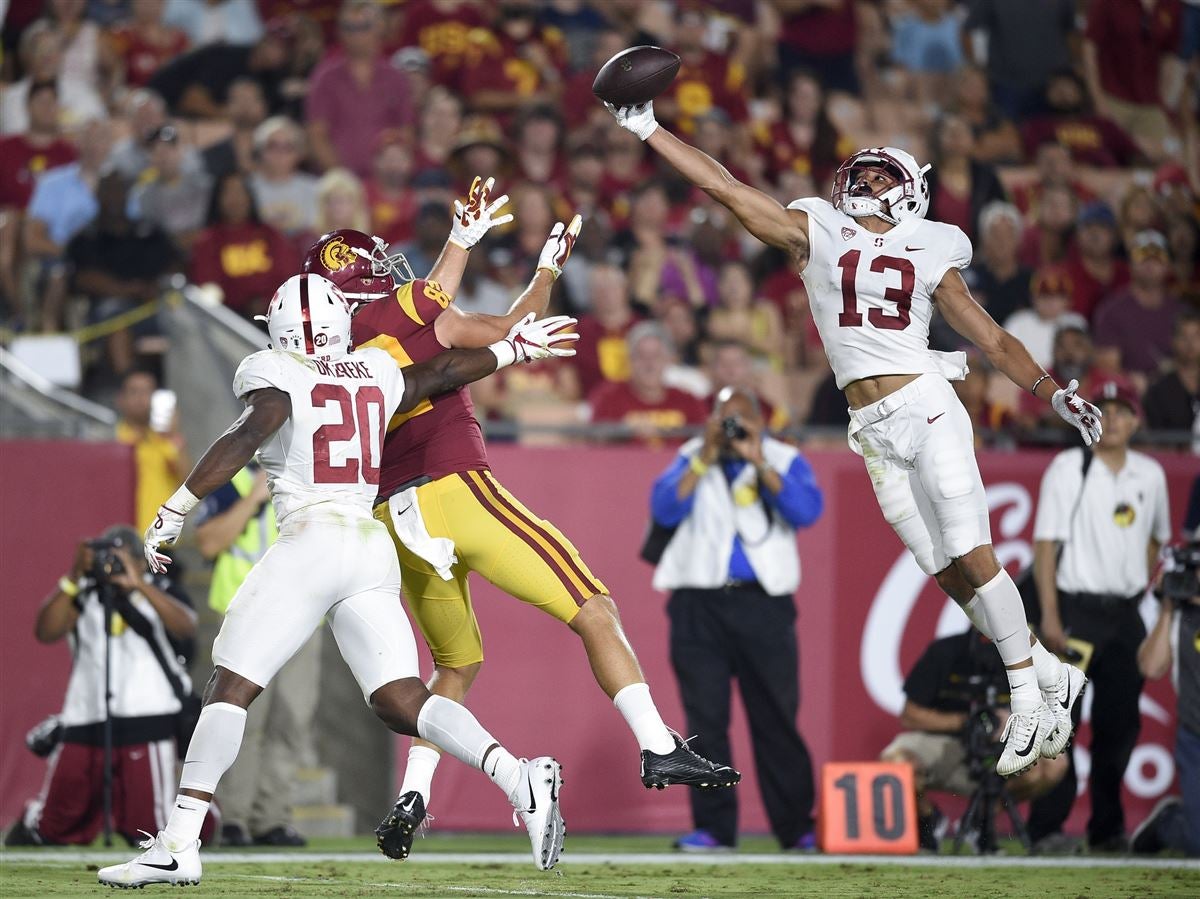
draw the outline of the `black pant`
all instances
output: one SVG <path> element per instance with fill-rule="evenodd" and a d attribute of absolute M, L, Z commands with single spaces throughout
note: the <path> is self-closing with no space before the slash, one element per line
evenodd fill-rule
<path fill-rule="evenodd" d="M 798 650 L 795 628 L 796 610 L 792 596 L 770 596 L 753 586 L 710 590 L 682 589 L 672 592 L 668 607 L 671 623 L 671 656 L 687 718 L 688 733 L 697 735 L 696 751 L 719 763 L 732 764 L 729 737 L 731 682 L 736 677 L 750 726 L 756 769 L 767 814 L 773 831 L 782 846 L 789 847 L 813 828 L 814 789 L 811 759 L 795 723 L 799 707 Z M 737 790 L 689 791 L 695 828 L 707 830 L 722 844 L 735 845 L 737 834 Z"/>
<path fill-rule="evenodd" d="M 1088 843 L 1095 845 L 1126 833 L 1120 794 L 1123 777 L 1140 730 L 1139 699 L 1144 683 L 1137 666 L 1137 650 L 1147 634 L 1135 601 L 1126 600 L 1115 605 L 1061 592 L 1059 601 L 1062 624 L 1071 636 L 1092 643 L 1095 647 L 1087 673 L 1092 694 L 1090 799 L 1092 812 L 1087 827 Z M 1071 810 L 1077 792 L 1077 778 L 1072 753 L 1068 752 L 1069 770 L 1060 783 L 1030 806 L 1029 833 L 1033 841 L 1061 830 Z M 1078 726 L 1081 702 L 1073 713 Z"/>

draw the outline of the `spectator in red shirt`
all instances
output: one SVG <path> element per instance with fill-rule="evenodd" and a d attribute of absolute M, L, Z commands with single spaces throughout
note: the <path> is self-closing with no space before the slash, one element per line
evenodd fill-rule
<path fill-rule="evenodd" d="M 609 129 L 604 138 L 605 154 L 604 160 L 605 170 L 601 186 L 601 193 L 607 200 L 606 205 L 615 229 L 627 224 L 630 211 L 632 194 L 635 188 L 644 181 L 649 172 L 644 154 L 643 145 L 636 135 L 622 129 Z"/>
<path fill-rule="evenodd" d="M 56 83 L 52 80 L 31 83 L 27 102 L 29 129 L 24 133 L 0 138 L 0 210 L 11 209 L 24 210 L 29 201 L 37 178 L 48 169 L 71 162 L 76 158 L 75 147 L 61 136 L 58 122 L 59 114 Z"/>
<path fill-rule="evenodd" d="M 224 304 L 248 319 L 265 312 L 268 301 L 280 284 L 298 269 L 299 257 L 281 233 L 260 221 L 249 184 L 244 176 L 234 173 L 223 177 L 214 186 L 208 217 L 208 227 L 202 231 L 193 247 L 189 276 L 191 282 L 200 285 L 213 284 L 220 288 Z"/>
<path fill-rule="evenodd" d="M 538 185 L 560 185 L 564 176 L 564 164 L 560 153 L 563 139 L 563 123 L 553 108 L 546 106 L 534 106 L 520 112 L 514 124 L 514 140 L 515 176 Z"/>
<path fill-rule="evenodd" d="M 577 353 L 573 360 L 577 372 L 582 394 L 588 397 L 601 383 L 626 381 L 629 377 L 629 359 L 625 336 L 637 321 L 629 299 L 627 279 L 624 270 L 612 264 L 599 263 L 592 266 L 589 279 L 589 311 L 579 316 Z"/>
<path fill-rule="evenodd" d="M 129 20 L 108 30 L 108 38 L 112 53 L 120 69 L 120 76 L 126 86 L 142 87 L 147 85 L 151 77 L 163 64 L 184 52 L 188 46 L 188 39 L 184 31 L 163 23 L 164 0 L 142 0 L 131 5 Z"/>
<path fill-rule="evenodd" d="M 1054 142 L 1066 147 L 1077 164 L 1101 167 L 1130 166 L 1142 156 L 1139 147 L 1125 131 L 1108 119 L 1085 110 L 1086 92 L 1083 82 L 1072 70 L 1055 73 L 1048 83 L 1045 94 L 1047 113 L 1032 119 L 1023 127 L 1022 136 L 1027 153 L 1032 156 L 1043 143 Z"/>
<path fill-rule="evenodd" d="M 859 91 L 859 79 L 856 67 L 855 53 L 858 42 L 857 4 L 851 0 L 801 0 L 788 4 L 782 18 L 778 49 L 781 68 L 786 72 L 805 67 L 818 73 L 827 89 L 857 95 Z"/>
<path fill-rule="evenodd" d="M 624 33 L 615 29 L 600 31 L 594 38 L 589 63 L 568 77 L 564 85 L 560 107 L 567 126 L 572 132 L 591 121 L 607 126 L 610 120 L 607 112 L 597 101 L 591 89 L 595 75 L 608 59 L 629 45 Z"/>
<path fill-rule="evenodd" d="M 958 226 L 974 241 L 979 232 L 978 225 L 983 208 L 990 202 L 1007 200 L 1007 195 L 994 169 L 974 159 L 975 139 L 969 124 L 962 116 L 948 114 L 942 117 L 935 130 L 934 141 L 933 167 L 927 176 L 930 194 L 929 218 Z"/>
<path fill-rule="evenodd" d="M 669 88 L 655 100 L 656 113 L 661 106 L 663 119 L 685 134 L 693 134 L 697 119 L 715 108 L 719 109 L 737 125 L 745 123 L 748 117 L 745 74 L 741 64 L 728 55 L 711 52 L 703 45 L 708 22 L 703 12 L 694 6 L 678 7 L 673 48 L 682 57 L 679 72 Z"/>
<path fill-rule="evenodd" d="M 1161 85 L 1174 62 L 1174 55 L 1180 44 L 1181 10 L 1179 0 L 1105 0 L 1088 6 L 1084 62 L 1088 84 L 1097 113 L 1112 120 L 1141 141 L 1151 159 L 1161 159 L 1165 154 L 1164 142 L 1171 134 L 1171 127 L 1162 107 Z"/>
<path fill-rule="evenodd" d="M 489 23 L 474 0 L 412 0 L 404 6 L 404 19 L 398 42 L 399 46 L 419 46 L 431 59 L 433 81 L 449 88 L 455 87 L 467 54 L 470 32 L 475 29 L 486 29 Z"/>
<path fill-rule="evenodd" d="M 1156 376 L 1160 364 L 1170 356 L 1172 331 L 1181 307 L 1178 297 L 1169 289 L 1170 259 L 1165 237 L 1158 231 L 1144 231 L 1137 234 L 1129 246 L 1130 264 L 1130 282 L 1127 287 L 1108 297 L 1097 309 L 1094 318 L 1094 335 L 1097 346 L 1117 347 L 1120 351 L 1123 368 L 1133 374 L 1148 377 Z M 1144 388 L 1144 381 L 1137 386 Z"/>
<path fill-rule="evenodd" d="M 656 322 L 643 322 L 631 329 L 627 340 L 631 376 L 627 382 L 600 385 L 589 397 L 593 422 L 623 423 L 638 440 L 653 446 L 661 446 L 666 438 L 673 436 L 683 439 L 677 432 L 689 425 L 702 425 L 709 414 L 705 403 L 696 396 L 666 385 L 664 378 L 667 369 L 673 360 L 673 349 L 665 330 Z"/>
<path fill-rule="evenodd" d="M 599 146 L 593 134 L 579 134 L 568 140 L 566 174 L 563 185 L 563 194 L 566 204 L 588 219 L 607 204 L 601 188 L 604 174 L 604 162 L 603 147 Z"/>
<path fill-rule="evenodd" d="M 534 103 L 558 104 L 566 63 L 566 43 L 559 29 L 538 25 L 536 0 L 501 0 L 496 9 L 496 18 L 491 27 L 474 29 L 468 35 L 468 49 L 458 86 L 473 111 L 498 115 L 505 121 L 520 107 Z"/>
<path fill-rule="evenodd" d="M 1078 218 L 1074 251 L 1069 255 L 1066 268 L 1072 287 L 1071 304 L 1073 310 L 1090 320 L 1101 299 L 1126 284 L 1129 279 L 1128 265 L 1116 255 L 1120 244 L 1115 216 L 1107 205 L 1097 202 L 1084 207 Z"/>
<path fill-rule="evenodd" d="M 1035 181 L 1013 187 L 1012 192 L 1014 203 L 1031 224 L 1037 218 L 1045 187 L 1050 184 L 1066 184 L 1071 190 L 1080 204 L 1095 200 L 1094 195 L 1077 180 L 1077 171 L 1069 150 L 1064 146 L 1053 141 L 1047 141 L 1038 146 L 1034 160 L 1037 176 Z"/>
<path fill-rule="evenodd" d="M 1035 223 L 1026 229 L 1022 243 L 1021 262 L 1031 268 L 1061 262 L 1066 258 L 1072 246 L 1072 236 L 1076 219 L 1077 199 L 1069 185 L 1062 183 L 1053 183 L 1044 185 Z"/>
<path fill-rule="evenodd" d="M 391 66 L 382 56 L 382 17 L 379 7 L 369 0 L 347 0 L 339 17 L 339 32 L 343 52 L 324 61 L 312 72 L 305 113 L 311 144 L 311 154 L 321 170 L 343 165 L 362 177 L 369 176 L 372 151 L 381 132 L 389 128 L 408 128 L 415 119 L 409 83 L 404 73 Z"/>
<path fill-rule="evenodd" d="M 367 182 L 366 191 L 372 233 L 382 238 L 389 244 L 401 244 L 413 239 L 413 225 L 418 205 L 417 197 L 410 184 L 413 168 L 412 151 L 407 142 L 398 134 L 392 134 L 385 139 L 374 156 L 371 179 Z"/>
<path fill-rule="evenodd" d="M 810 70 L 796 70 L 789 76 L 781 119 L 769 125 L 761 124 L 755 129 L 755 140 L 759 151 L 765 159 L 766 174 L 773 181 L 777 181 L 781 173 L 789 170 L 811 177 L 818 188 L 829 182 L 840 163 L 855 149 L 847 139 L 839 133 L 829 117 L 823 87 L 819 78 Z"/>

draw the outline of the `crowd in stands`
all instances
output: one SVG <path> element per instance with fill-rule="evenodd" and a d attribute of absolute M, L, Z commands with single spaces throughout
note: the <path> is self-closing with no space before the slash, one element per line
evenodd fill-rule
<path fill-rule="evenodd" d="M 847 420 L 815 332 L 803 284 L 781 256 L 753 240 L 724 209 L 662 169 L 634 136 L 620 129 L 589 90 L 596 69 L 615 52 L 641 42 L 670 47 L 683 58 L 677 79 L 655 103 L 657 118 L 724 163 L 731 173 L 781 199 L 827 195 L 838 163 L 858 146 L 897 145 L 932 163 L 930 217 L 957 225 L 973 239 L 976 257 L 966 276 L 976 298 L 1060 380 L 1124 379 L 1140 393 L 1148 427 L 1200 434 L 1200 269 L 1198 265 L 1200 2 L 1190 0 L 44 0 L 8 3 L 0 97 L 0 312 L 9 333 L 55 332 L 101 321 L 157 299 L 168 276 L 181 273 L 248 319 L 257 314 L 318 234 L 345 226 L 370 231 L 403 249 L 418 276 L 429 269 L 448 233 L 450 204 L 477 175 L 495 175 L 517 218 L 473 253 L 457 302 L 470 311 L 503 312 L 524 286 L 552 223 L 582 213 L 584 231 L 554 297 L 557 307 L 580 317 L 581 345 L 575 365 L 513 369 L 472 389 L 481 416 L 530 424 L 622 422 L 636 438 L 657 443 L 669 429 L 702 422 L 712 390 L 729 382 L 754 388 L 778 425 L 840 425 Z M 1012 443 L 1034 440 L 1057 419 L 976 359 L 960 391 L 982 434 Z M 92 354 L 87 391 L 103 391 L 162 344 L 151 318 L 111 335 Z M 932 330 L 935 348 L 958 349 L 962 340 L 939 319 Z"/>

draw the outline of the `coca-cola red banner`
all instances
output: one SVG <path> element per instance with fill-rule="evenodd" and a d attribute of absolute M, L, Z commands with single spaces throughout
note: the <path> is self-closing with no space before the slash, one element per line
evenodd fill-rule
<path fill-rule="evenodd" d="M 861 461 L 848 452 L 826 451 L 808 455 L 828 501 L 823 519 L 799 536 L 804 579 L 798 595 L 802 701 L 800 726 L 815 761 L 874 759 L 897 731 L 903 676 L 932 638 L 966 628 L 962 614 L 916 566 L 880 515 Z M 489 730 L 518 755 L 553 754 L 565 765 L 564 810 L 572 831 L 682 831 L 690 826 L 685 790 L 645 791 L 640 784 L 637 747 L 611 703 L 595 684 L 579 640 L 567 627 L 501 593 L 477 576 L 471 584 L 484 638 L 486 660 L 468 703 Z M 43 768 L 19 743 L 24 730 L 60 703 L 68 664 L 63 647 L 40 647 L 32 639 L 33 613 L 69 560 L 74 542 L 129 514 L 129 457 L 110 447 L 9 444 L 0 476 L 6 510 L 2 546 L 6 620 L 0 657 L 0 821 L 9 821 L 39 785 Z M 536 512 L 554 522 L 575 542 L 595 574 L 609 585 L 663 715 L 675 728 L 685 727 L 667 654 L 666 598 L 650 588 L 651 569 L 636 557 L 647 522 L 649 485 L 670 460 L 670 453 L 631 448 L 525 448 L 496 445 L 491 453 L 495 476 Z M 992 510 L 992 534 L 999 557 L 1014 571 L 1028 561 L 1038 483 L 1050 453 L 983 454 L 980 458 Z M 1174 695 L 1167 681 L 1150 684 L 1143 697 L 1141 736 L 1125 779 L 1127 819 L 1132 826 L 1173 783 Z M 511 808 L 482 775 L 448 759 L 438 769 L 431 806 L 439 828 L 483 830 L 509 827 Z M 735 708 L 734 753 L 746 777 L 739 788 L 744 832 L 766 831 L 742 710 Z M 1191 480 L 1200 470 L 1195 457 L 1163 455 L 1175 524 L 1180 521 Z M 1087 771 L 1087 706 L 1078 750 L 1081 772 Z M 1087 800 L 1082 796 L 1070 825 L 1077 831 L 1086 819 Z M 409 741 L 397 739 L 397 775 L 402 769 Z"/>

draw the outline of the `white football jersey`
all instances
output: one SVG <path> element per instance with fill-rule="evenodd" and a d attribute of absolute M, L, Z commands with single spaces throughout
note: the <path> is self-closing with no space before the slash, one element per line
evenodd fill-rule
<path fill-rule="evenodd" d="M 232 389 L 239 398 L 254 390 L 272 387 L 290 394 L 292 413 L 285 423 L 258 451 L 259 462 L 267 474 L 277 520 L 282 524 L 288 516 L 327 503 L 331 511 L 358 512 L 370 519 L 379 483 L 380 463 L 387 423 L 404 397 L 404 380 L 401 370 L 384 350 L 369 348 L 351 353 L 333 362 L 278 350 L 263 350 L 244 358 L 235 375 Z"/>
<path fill-rule="evenodd" d="M 811 310 L 839 389 L 858 379 L 889 374 L 916 374 L 945 372 L 938 354 L 929 349 L 929 332 L 933 309 L 932 295 L 949 269 L 968 267 L 972 257 L 972 245 L 962 230 L 953 225 L 914 218 L 905 219 L 884 234 L 874 234 L 824 200 L 816 197 L 794 200 L 788 208 L 806 211 L 809 222 L 809 260 L 801 275 L 807 289 Z"/>

